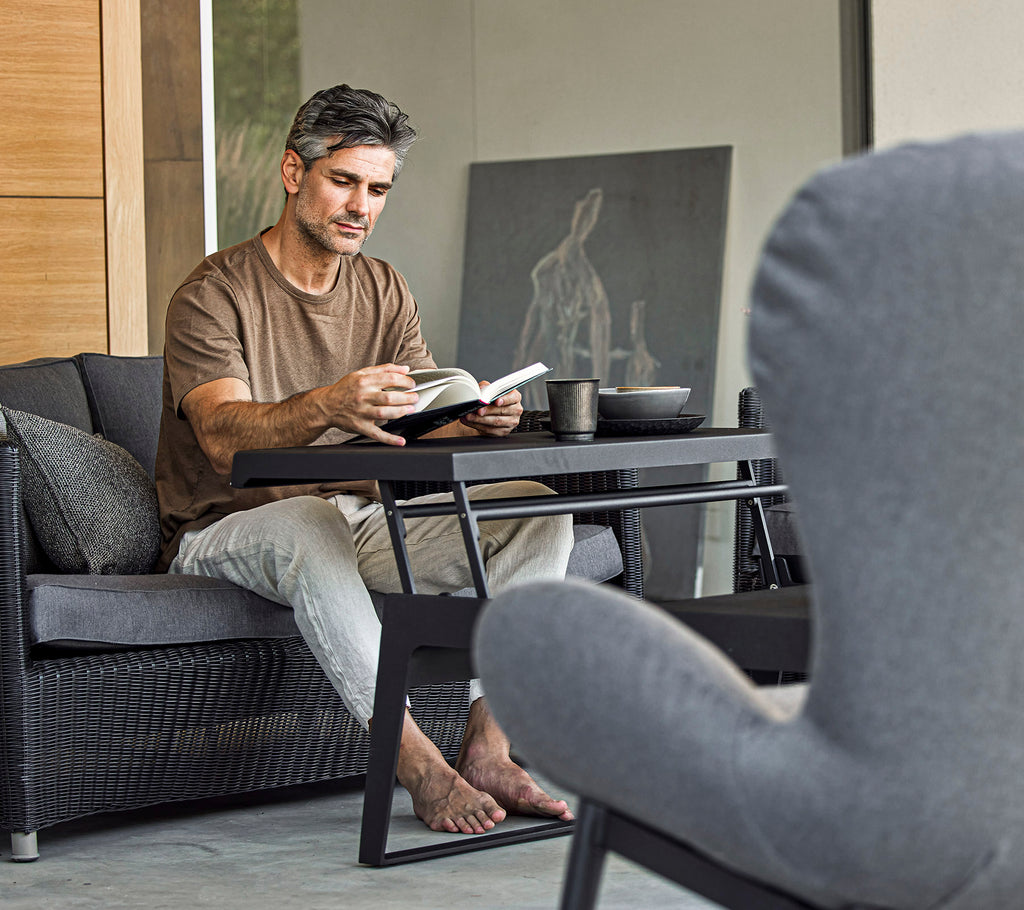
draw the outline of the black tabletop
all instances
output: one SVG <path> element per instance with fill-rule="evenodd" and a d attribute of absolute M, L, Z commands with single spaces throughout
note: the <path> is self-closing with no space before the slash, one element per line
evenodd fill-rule
<path fill-rule="evenodd" d="M 773 457 L 771 438 L 767 431 L 736 428 L 708 428 L 677 435 L 655 436 L 601 437 L 585 442 L 557 442 L 549 432 L 515 433 L 505 438 L 469 437 L 418 440 L 401 447 L 363 441 L 335 446 L 309 446 L 241 451 L 233 457 L 232 486 L 245 487 L 367 479 L 390 480 L 440 480 L 474 482 L 493 478 L 738 461 Z"/>

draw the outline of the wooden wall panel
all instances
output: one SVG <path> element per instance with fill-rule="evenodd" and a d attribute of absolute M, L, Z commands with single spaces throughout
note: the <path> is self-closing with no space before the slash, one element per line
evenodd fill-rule
<path fill-rule="evenodd" d="M 0 363 L 9 363 L 40 356 L 69 355 L 84 351 L 107 351 L 104 219 L 103 199 L 22 199 L 0 198 Z"/>
<path fill-rule="evenodd" d="M 142 27 L 142 63 L 145 166 L 147 285 L 149 308 L 149 348 L 153 354 L 163 350 L 165 313 L 171 294 L 206 254 L 203 185 L 203 134 L 199 3 L 169 3 L 165 0 L 140 0 Z"/>
<path fill-rule="evenodd" d="M 109 353 L 121 355 L 143 355 L 148 353 L 148 336 L 145 202 L 140 8 L 138 0 L 102 0 L 103 95 L 107 252 L 107 306 Z"/>
<path fill-rule="evenodd" d="M 149 313 L 149 344 L 151 353 L 162 353 L 164 340 L 166 308 L 173 293 L 204 256 L 203 161 L 172 160 L 158 161 L 146 161 L 145 183 L 147 227 L 146 231 Z"/>
<path fill-rule="evenodd" d="M 5 100 L 0 126 L 0 158 L 4 163 L 0 196 L 103 196 L 102 102 L 99 1 L 95 0 L 0 0 L 0 80 Z"/>

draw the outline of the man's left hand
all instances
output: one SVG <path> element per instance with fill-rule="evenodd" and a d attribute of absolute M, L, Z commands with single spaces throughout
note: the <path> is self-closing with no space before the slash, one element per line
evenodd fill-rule
<path fill-rule="evenodd" d="M 509 435 L 518 425 L 523 411 L 521 395 L 518 390 L 513 390 L 490 404 L 461 418 L 462 423 L 483 435 L 500 437 Z M 485 381 L 480 383 L 481 390 L 490 384 Z"/>

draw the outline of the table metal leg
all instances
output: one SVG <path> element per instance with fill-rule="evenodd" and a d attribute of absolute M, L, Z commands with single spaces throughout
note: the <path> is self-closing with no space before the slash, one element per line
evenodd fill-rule
<path fill-rule="evenodd" d="M 405 523 L 401 510 L 397 505 L 394 495 L 392 482 L 383 480 L 378 483 L 384 508 L 399 575 L 404 593 L 411 594 L 416 594 L 415 584 L 412 573 L 405 541 L 406 533 Z"/>
<path fill-rule="evenodd" d="M 395 787 L 400 744 L 405 717 L 409 662 L 411 652 L 397 623 L 388 621 L 385 602 L 379 662 L 370 735 L 370 747 L 364 793 L 359 858 L 360 863 L 379 866 L 387 863 L 386 847 Z"/>
<path fill-rule="evenodd" d="M 475 621 L 483 601 L 479 599 L 420 595 L 413 597 L 392 594 L 385 601 L 380 655 L 362 819 L 359 862 L 375 866 L 393 865 L 463 852 L 563 835 L 571 832 L 574 823 L 555 819 L 541 820 L 526 828 L 507 828 L 501 825 L 485 835 L 425 835 L 436 839 L 421 846 L 388 852 L 386 848 L 390 823 L 402 729 L 405 716 L 405 697 L 409 686 L 463 678 L 472 673 L 467 654 Z"/>
<path fill-rule="evenodd" d="M 453 485 L 453 494 L 470 568 L 478 596 L 484 598 L 490 597 L 482 556 L 479 545 L 479 532 L 476 517 L 472 510 L 472 506 L 465 483 L 459 482 Z"/>

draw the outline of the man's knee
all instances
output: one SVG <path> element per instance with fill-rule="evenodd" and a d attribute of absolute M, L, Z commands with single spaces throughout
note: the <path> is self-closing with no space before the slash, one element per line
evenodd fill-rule
<path fill-rule="evenodd" d="M 557 495 L 555 491 L 541 483 L 529 480 L 516 480 L 512 481 L 504 481 L 479 487 L 482 492 L 481 498 L 494 498 L 540 496 L 548 496 Z"/>
<path fill-rule="evenodd" d="M 337 507 L 329 501 L 319 497 L 306 495 L 273 502 L 254 510 L 249 517 L 256 517 L 259 529 L 258 536 L 276 549 L 293 551 L 337 546 L 338 541 L 351 540 L 351 531 L 347 520 Z"/>
<path fill-rule="evenodd" d="M 519 540 L 532 548 L 538 547 L 546 549 L 548 555 L 557 559 L 560 552 L 566 558 L 574 543 L 572 515 L 568 513 L 510 519 L 506 526 L 511 538 Z M 557 495 L 555 491 L 540 482 L 525 480 L 515 480 L 488 485 L 482 498 L 549 496 Z"/>

